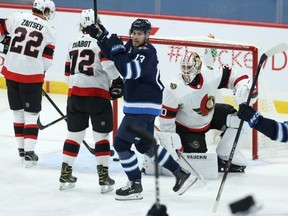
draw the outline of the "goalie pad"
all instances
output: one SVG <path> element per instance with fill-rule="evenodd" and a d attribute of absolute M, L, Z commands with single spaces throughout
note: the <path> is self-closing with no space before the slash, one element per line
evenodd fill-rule
<path fill-rule="evenodd" d="M 190 166 L 191 166 L 205 179 L 209 179 L 213 180 L 218 178 L 218 168 L 217 157 L 216 153 L 180 153 L 181 157 L 176 161 L 180 166 L 189 171 L 193 174 L 193 171 Z M 142 171 L 147 175 L 154 175 L 155 173 L 155 163 L 146 155 L 144 155 L 143 166 Z M 165 168 L 160 166 L 158 166 L 159 175 L 173 176 L 171 172 Z"/>
<path fill-rule="evenodd" d="M 216 153 L 181 153 L 181 156 L 178 161 L 179 165 L 185 169 L 186 169 L 192 173 L 193 173 L 193 171 L 190 166 L 192 166 L 204 179 L 208 179 L 213 180 L 218 178 L 218 168 L 217 157 Z"/>
<path fill-rule="evenodd" d="M 230 154 L 236 135 L 238 128 L 227 128 L 221 140 L 216 149 L 216 152 L 220 158 L 226 161 L 229 159 Z M 242 128 L 234 154 L 232 161 L 233 164 L 240 166 L 247 166 L 247 160 L 241 152 L 240 150 L 244 143 L 247 138 L 247 133 Z"/>
<path fill-rule="evenodd" d="M 220 158 L 226 161 L 229 159 L 230 154 L 239 126 L 241 120 L 238 117 L 236 113 L 232 114 L 227 115 L 226 122 L 226 126 L 228 127 L 225 132 L 216 149 L 216 152 Z M 251 130 L 249 126 L 246 122 L 244 122 L 238 141 L 233 158 L 232 163 L 236 165 L 242 166 L 246 166 L 247 164 L 247 160 L 243 155 L 240 150 L 243 145 L 250 140 L 248 139 L 249 131 L 252 131 Z"/>
<path fill-rule="evenodd" d="M 237 115 L 237 113 L 235 113 L 227 115 L 226 120 L 226 126 L 229 128 L 234 128 L 238 129 L 241 121 Z M 249 129 L 250 128 L 248 124 L 249 123 L 246 123 L 244 122 L 242 129 L 243 130 L 245 131 Z"/>
<path fill-rule="evenodd" d="M 165 132 L 161 132 L 155 131 L 155 137 L 156 141 L 168 151 L 175 161 L 179 159 L 179 157 L 177 153 L 176 150 L 180 150 L 182 147 L 181 140 L 178 134 L 177 133 Z"/>

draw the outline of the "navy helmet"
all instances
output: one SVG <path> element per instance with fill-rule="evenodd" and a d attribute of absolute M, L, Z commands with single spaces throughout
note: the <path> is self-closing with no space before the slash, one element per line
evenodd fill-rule
<path fill-rule="evenodd" d="M 129 34 L 132 34 L 133 31 L 136 30 L 144 31 L 145 34 L 150 34 L 151 27 L 151 23 L 146 19 L 139 19 L 135 20 L 132 24 L 129 32 Z"/>

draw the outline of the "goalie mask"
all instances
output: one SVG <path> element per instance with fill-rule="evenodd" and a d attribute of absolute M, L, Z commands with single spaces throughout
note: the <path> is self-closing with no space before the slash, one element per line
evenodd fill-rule
<path fill-rule="evenodd" d="M 45 20 L 50 20 L 54 18 L 55 14 L 55 5 L 53 1 L 49 0 L 35 0 L 33 3 L 33 9 L 35 9 L 41 12 L 42 12 L 42 15 L 47 19 Z"/>
<path fill-rule="evenodd" d="M 197 53 L 193 52 L 187 52 L 183 57 L 180 64 L 181 68 L 182 77 L 186 85 L 192 82 L 196 76 L 196 75 L 200 73 L 202 65 L 202 63 L 201 59 Z"/>

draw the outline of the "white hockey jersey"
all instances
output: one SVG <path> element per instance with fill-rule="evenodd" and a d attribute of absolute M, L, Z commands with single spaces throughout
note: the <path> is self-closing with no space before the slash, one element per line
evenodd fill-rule
<path fill-rule="evenodd" d="M 44 73 L 52 64 L 55 45 L 56 34 L 54 28 L 47 21 L 36 15 L 26 13 L 18 12 L 13 14 L 6 20 L 4 25 L 5 33 L 9 33 L 11 40 L 9 50 L 6 56 L 2 72 L 6 79 L 24 83 L 40 83 L 44 81 Z"/>
<path fill-rule="evenodd" d="M 176 132 L 176 124 L 177 124 L 193 132 L 198 132 L 205 131 L 209 128 L 214 112 L 216 93 L 217 95 L 217 89 L 226 88 L 236 90 L 241 83 L 248 83 L 249 77 L 245 74 L 241 74 L 227 67 L 221 68 L 218 70 L 211 67 L 208 69 L 206 66 L 202 65 L 202 69 L 200 75 L 200 82 L 195 87 L 191 84 L 185 85 L 181 75 L 171 82 L 166 85 L 163 95 L 162 113 L 159 118 L 160 126 L 161 131 L 168 132 Z"/>
<path fill-rule="evenodd" d="M 69 80 L 68 82 L 69 88 L 68 95 L 87 96 L 97 96 L 109 99 L 109 93 L 110 81 L 119 77 L 120 75 L 113 62 L 102 55 L 102 52 L 97 44 L 97 41 L 88 34 L 83 34 L 71 42 L 68 48 L 67 60 L 65 66 L 65 76 L 67 76 Z"/>

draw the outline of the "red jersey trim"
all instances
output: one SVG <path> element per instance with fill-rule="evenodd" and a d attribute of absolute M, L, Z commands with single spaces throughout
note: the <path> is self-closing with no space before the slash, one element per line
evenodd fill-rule
<path fill-rule="evenodd" d="M 68 96 L 74 95 L 79 96 L 96 96 L 101 97 L 107 99 L 111 98 L 110 97 L 109 92 L 103 89 L 99 88 L 95 88 L 89 87 L 91 88 L 85 88 L 74 86 L 71 88 L 69 88 L 68 92 Z"/>
<path fill-rule="evenodd" d="M 4 65 L 1 72 L 4 75 L 5 79 L 6 79 L 22 83 L 43 83 L 44 81 L 44 74 L 43 74 L 25 75 L 16 73 L 14 72 L 8 71 L 6 67 Z"/>

